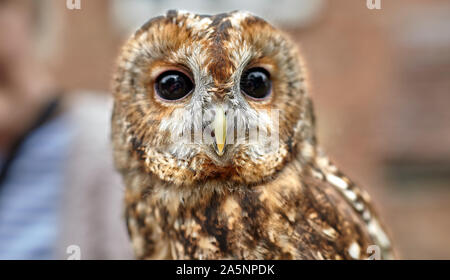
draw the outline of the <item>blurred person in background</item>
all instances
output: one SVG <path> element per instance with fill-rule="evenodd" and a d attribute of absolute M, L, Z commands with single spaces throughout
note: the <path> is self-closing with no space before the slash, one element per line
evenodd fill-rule
<path fill-rule="evenodd" d="M 109 129 L 110 103 L 105 95 L 86 93 L 64 93 L 36 58 L 34 34 L 37 18 L 33 1 L 14 1 L 0 0 L 0 259 L 53 259 L 69 257 L 67 248 L 72 245 L 78 246 L 81 259 L 107 259 L 130 258 L 131 252 L 122 217 L 122 187 L 121 182 L 112 165 L 109 143 Z"/>

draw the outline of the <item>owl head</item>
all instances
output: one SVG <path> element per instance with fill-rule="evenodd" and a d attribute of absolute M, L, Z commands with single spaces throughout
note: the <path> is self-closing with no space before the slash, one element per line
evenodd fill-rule
<path fill-rule="evenodd" d="M 248 13 L 238 11 L 210 16 L 170 10 L 166 15 L 151 19 L 132 35 L 123 48 L 118 60 L 116 73 L 113 81 L 114 105 L 112 128 L 116 164 L 119 169 L 128 171 L 135 168 L 140 168 L 164 181 L 181 186 L 212 180 L 226 181 L 230 184 L 256 184 L 273 176 L 289 161 L 297 157 L 301 149 L 307 150 L 314 146 L 314 120 L 310 101 L 306 93 L 305 71 L 297 50 L 293 43 L 282 33 L 263 20 Z"/>

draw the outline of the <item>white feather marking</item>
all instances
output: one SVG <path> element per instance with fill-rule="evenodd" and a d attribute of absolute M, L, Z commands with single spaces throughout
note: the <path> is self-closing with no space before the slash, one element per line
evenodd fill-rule
<path fill-rule="evenodd" d="M 381 227 L 376 219 L 372 219 L 369 223 L 368 226 L 368 230 L 371 235 L 376 238 L 378 242 L 377 243 L 381 246 L 385 248 L 389 247 L 390 246 L 390 242 L 387 236 Z"/>
<path fill-rule="evenodd" d="M 355 201 L 357 198 L 357 196 L 353 191 L 349 190 L 344 190 L 343 192 L 346 197 L 351 201 Z"/>
<path fill-rule="evenodd" d="M 340 178 L 333 174 L 328 173 L 327 175 L 326 173 L 326 178 L 328 182 L 334 185 L 339 188 L 344 190 L 347 189 L 348 185 L 344 180 Z"/>
<path fill-rule="evenodd" d="M 359 259 L 360 257 L 360 247 L 357 242 L 354 241 L 349 247 L 348 250 L 349 255 L 354 259 Z"/>

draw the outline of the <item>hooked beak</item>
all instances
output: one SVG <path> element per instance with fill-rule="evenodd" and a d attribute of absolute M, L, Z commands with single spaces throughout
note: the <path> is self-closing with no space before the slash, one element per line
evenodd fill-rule
<path fill-rule="evenodd" d="M 226 117 L 222 106 L 218 106 L 215 113 L 214 126 L 214 130 L 216 145 L 217 146 L 216 153 L 221 157 L 224 153 L 225 144 L 226 138 L 226 132 L 227 128 Z"/>

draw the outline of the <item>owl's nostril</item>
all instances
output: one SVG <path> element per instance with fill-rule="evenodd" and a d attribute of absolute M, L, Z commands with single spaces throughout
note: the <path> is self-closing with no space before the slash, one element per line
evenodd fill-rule
<path fill-rule="evenodd" d="M 215 132 L 213 131 L 211 131 L 211 137 L 215 138 L 213 137 L 215 137 Z"/>

